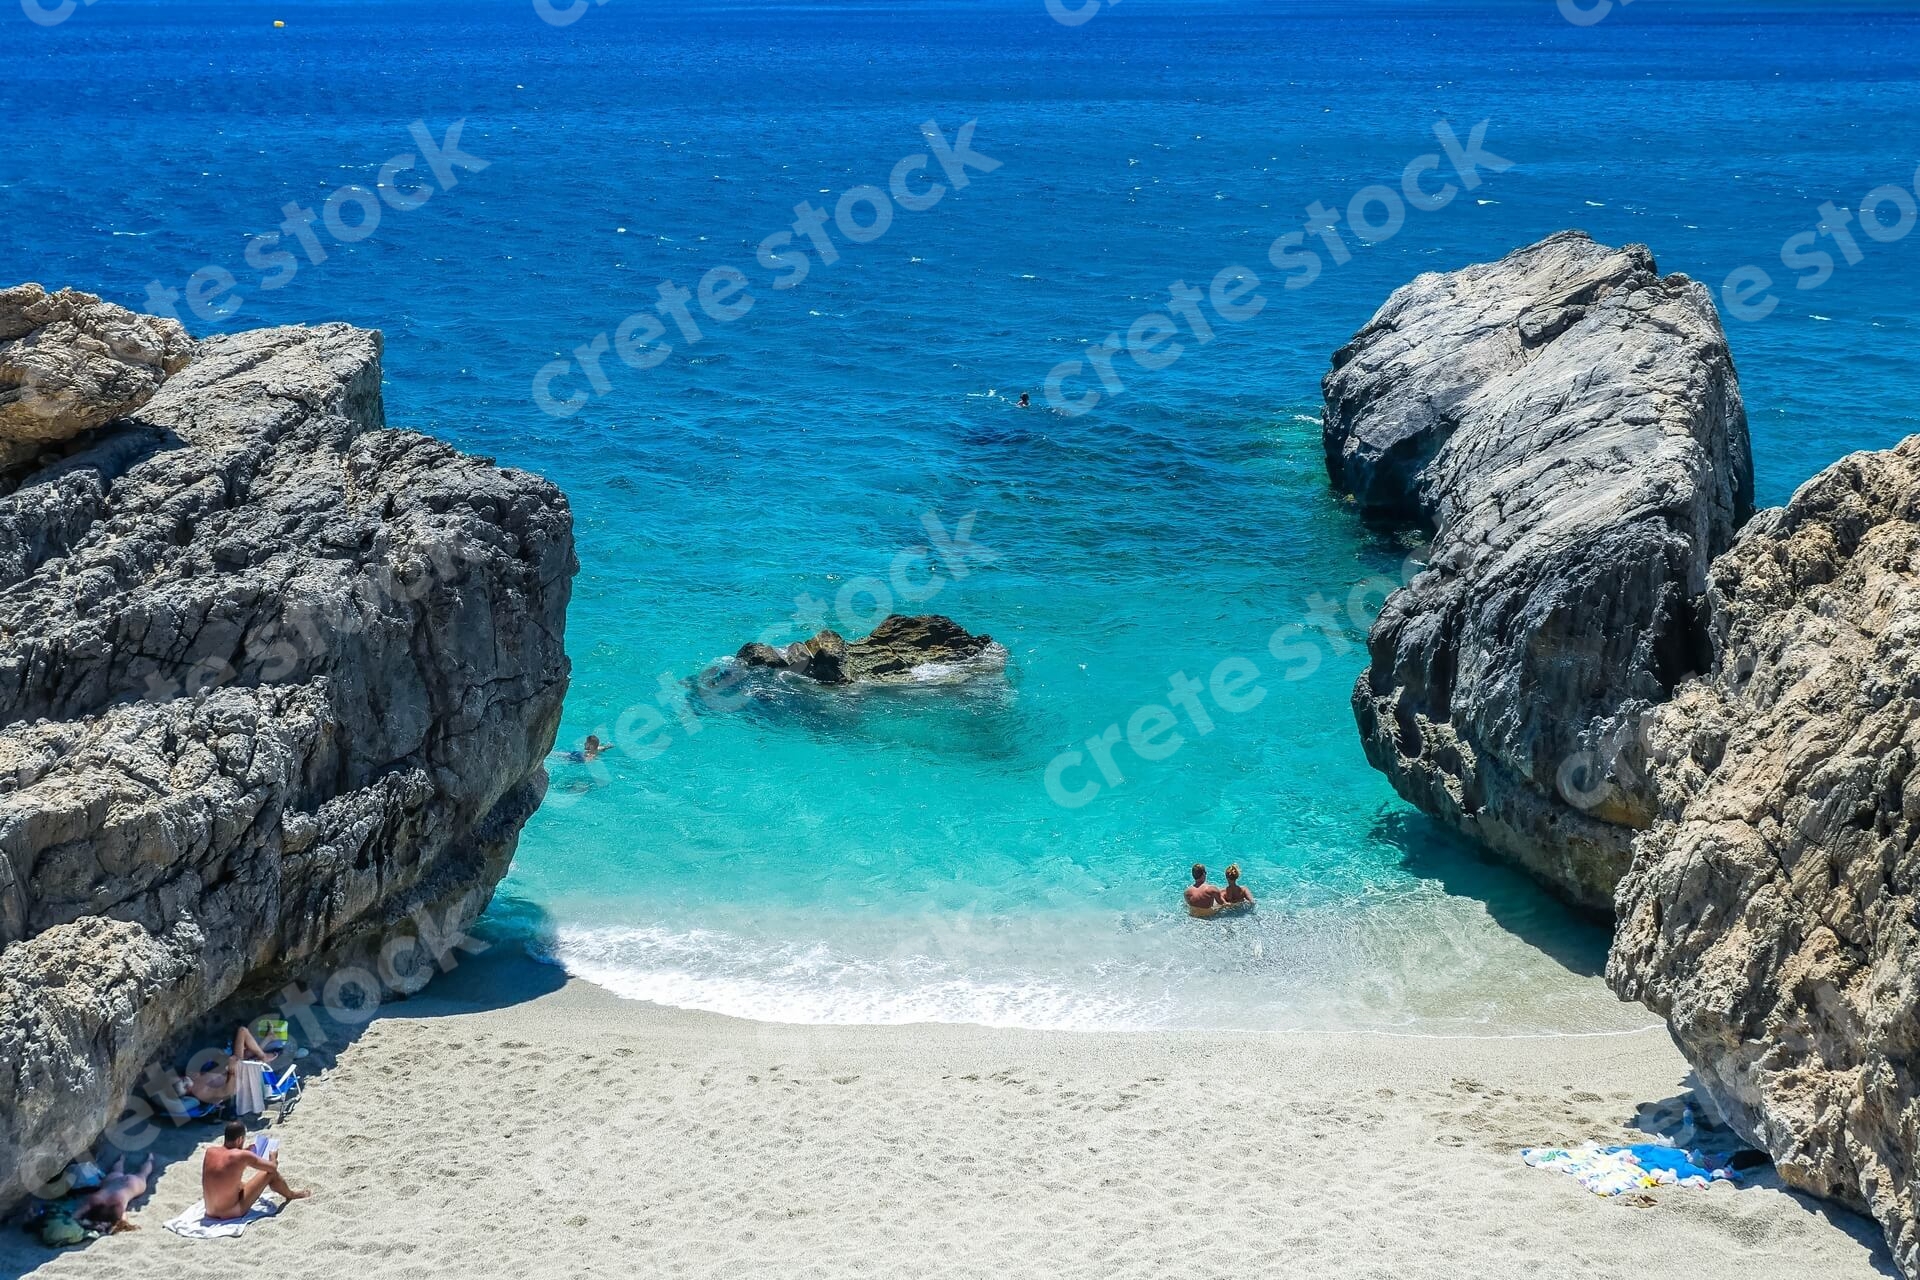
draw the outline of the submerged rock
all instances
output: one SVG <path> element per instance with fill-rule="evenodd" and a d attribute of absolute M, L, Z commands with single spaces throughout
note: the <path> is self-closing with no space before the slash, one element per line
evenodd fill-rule
<path fill-rule="evenodd" d="M 1354 688 L 1353 707 L 1368 758 L 1416 806 L 1524 868 L 1569 901 L 1604 911 L 1629 861 L 1632 836 L 1654 816 L 1636 765 L 1636 717 L 1706 665 L 1709 646 L 1695 611 L 1710 562 L 1751 511 L 1752 475 L 1745 415 L 1727 345 L 1708 290 L 1681 275 L 1661 277 L 1644 245 L 1614 249 L 1567 231 L 1487 265 L 1422 276 L 1398 291 L 1336 357 L 1325 382 L 1324 442 L 1330 476 L 1372 519 L 1423 525 L 1434 532 L 1428 568 L 1387 601 L 1369 636 L 1370 667 Z"/>
<path fill-rule="evenodd" d="M 187 366 L 193 343 L 178 321 L 139 314 L 70 288 L 49 295 L 40 285 L 28 283 L 0 290 L 0 471 L 33 460 L 41 450 L 130 413 L 147 403 L 170 375 Z"/>
<path fill-rule="evenodd" d="M 1805 483 L 1785 508 L 1760 513 L 1712 568 L 1709 618 L 1716 656 L 1711 675 L 1688 683 L 1648 720 L 1648 747 L 1660 819 L 1637 843 L 1631 870 L 1618 889 L 1618 927 L 1607 970 L 1613 988 L 1661 1013 L 1716 1108 L 1749 1139 L 1770 1152 L 1788 1184 L 1871 1212 L 1885 1227 L 1893 1255 L 1908 1278 L 1920 1276 L 1920 807 L 1920 435 L 1889 452 L 1852 454 Z"/>
<path fill-rule="evenodd" d="M 739 649 L 735 660 L 746 667 L 792 673 L 827 685 L 919 683 L 1004 667 L 1007 651 L 989 636 L 971 634 L 952 620 L 940 615 L 909 616 L 893 615 L 883 619 L 866 638 L 850 644 L 834 631 L 824 630 L 811 639 L 778 649 L 763 643 L 751 643 Z"/>
<path fill-rule="evenodd" d="M 0 499 L 0 1207 L 65 1163 L 119 1114 L 141 1070 L 200 1017 L 351 963 L 401 991 L 422 985 L 503 875 L 523 823 L 540 801 L 569 671 L 562 638 L 574 561 L 569 507 L 554 486 L 411 432 L 383 429 L 379 334 L 340 325 L 263 330 L 207 340 L 144 406 Z"/>

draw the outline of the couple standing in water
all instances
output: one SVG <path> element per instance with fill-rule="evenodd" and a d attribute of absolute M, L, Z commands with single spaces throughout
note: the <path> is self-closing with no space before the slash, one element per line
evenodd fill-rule
<path fill-rule="evenodd" d="M 1185 890 L 1184 898 L 1189 914 L 1199 918 L 1206 918 L 1229 912 L 1239 913 L 1251 910 L 1255 901 L 1253 895 L 1239 883 L 1240 869 L 1238 864 L 1229 865 L 1225 871 L 1227 883 L 1224 888 L 1207 883 L 1207 867 L 1196 862 L 1191 869 L 1193 884 Z"/>

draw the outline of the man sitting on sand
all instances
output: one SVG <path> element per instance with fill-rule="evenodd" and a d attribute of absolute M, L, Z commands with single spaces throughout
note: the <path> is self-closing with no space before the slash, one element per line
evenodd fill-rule
<path fill-rule="evenodd" d="M 1254 896 L 1245 888 L 1238 883 L 1241 872 L 1238 863 L 1227 866 L 1225 873 L 1227 885 L 1221 892 L 1221 900 L 1224 907 L 1236 910 L 1251 910 L 1255 901 Z"/>
<path fill-rule="evenodd" d="M 1207 882 L 1207 870 L 1204 864 L 1195 863 L 1191 869 L 1193 884 L 1185 890 L 1184 899 L 1190 915 L 1200 918 L 1210 917 L 1219 913 L 1223 905 L 1223 890 Z"/>
<path fill-rule="evenodd" d="M 138 1175 L 125 1173 L 125 1155 L 117 1159 L 110 1173 L 76 1210 L 73 1218 L 84 1228 L 109 1234 L 138 1229 L 125 1219 L 129 1204 L 146 1193 L 155 1162 L 150 1153 Z"/>
<path fill-rule="evenodd" d="M 208 1148 L 204 1158 L 202 1182 L 205 1214 L 208 1218 L 226 1220 L 244 1217 L 265 1190 L 270 1189 L 287 1201 L 310 1197 L 311 1191 L 291 1189 L 277 1170 L 278 1151 L 263 1159 L 246 1148 L 247 1129 L 244 1123 L 235 1119 L 225 1126 L 222 1146 Z M 260 1176 L 247 1178 L 247 1171 L 255 1171 Z"/>

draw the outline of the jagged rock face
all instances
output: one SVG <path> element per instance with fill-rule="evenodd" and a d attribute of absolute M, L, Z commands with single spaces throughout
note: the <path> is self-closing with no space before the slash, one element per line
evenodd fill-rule
<path fill-rule="evenodd" d="M 737 652 L 735 659 L 745 667 L 790 672 L 827 685 L 922 682 L 929 677 L 1004 666 L 1007 651 L 989 636 L 971 634 L 948 617 L 937 615 L 911 616 L 892 615 L 882 620 L 866 638 L 850 644 L 830 629 L 780 650 L 763 643 L 750 643 Z"/>
<path fill-rule="evenodd" d="M 178 321 L 139 314 L 71 289 L 49 294 L 36 283 L 0 289 L 0 470 L 32 460 L 42 449 L 135 411 L 150 400 L 168 376 L 185 367 L 191 355 L 192 341 Z"/>
<path fill-rule="evenodd" d="M 1710 676 L 1687 684 L 1649 720 L 1649 755 L 1661 818 L 1637 843 L 1631 870 L 1618 889 L 1618 927 L 1607 970 L 1614 990 L 1661 1013 L 1716 1107 L 1752 1141 L 1770 1151 L 1789 1184 L 1872 1211 L 1907 1277 L 1920 1276 L 1920 799 L 1920 436 L 1890 452 L 1850 455 L 1806 483 L 1785 508 L 1759 514 L 1712 569 L 1709 601 L 1717 661 Z"/>
<path fill-rule="evenodd" d="M 354 960 L 403 990 L 425 982 L 432 951 L 482 910 L 541 794 L 569 671 L 562 640 L 574 560 L 568 504 L 553 486 L 410 432 L 383 429 L 378 334 L 333 324 L 210 338 L 133 419 L 115 423 L 0 501 L 0 1204 L 45 1176 L 113 1120 L 140 1072 L 175 1034 L 215 1007 Z"/>
<path fill-rule="evenodd" d="M 1746 420 L 1724 334 L 1707 290 L 1682 276 L 1661 277 L 1643 245 L 1614 250 L 1568 231 L 1492 263 L 1411 282 L 1339 353 L 1325 382 L 1324 438 L 1330 475 L 1375 519 L 1420 522 L 1434 531 L 1427 569 L 1387 601 L 1369 636 L 1370 663 L 1352 697 L 1367 757 L 1410 802 L 1527 870 L 1568 901 L 1605 911 L 1629 860 L 1632 834 L 1653 819 L 1636 763 L 1636 718 L 1709 660 L 1696 609 L 1708 565 L 1751 511 L 1752 477 Z"/>

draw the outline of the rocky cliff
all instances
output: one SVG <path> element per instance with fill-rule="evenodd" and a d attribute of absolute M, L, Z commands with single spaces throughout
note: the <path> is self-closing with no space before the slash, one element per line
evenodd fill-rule
<path fill-rule="evenodd" d="M 1717 657 L 1710 675 L 1684 685 L 1648 722 L 1648 751 L 1660 820 L 1636 844 L 1631 871 L 1622 883 L 1608 977 L 1616 991 L 1661 1013 L 1713 1102 L 1748 1138 L 1771 1152 L 1788 1183 L 1874 1213 L 1905 1275 L 1920 1277 L 1920 769 L 1920 436 L 1892 451 L 1848 456 L 1805 484 L 1784 509 L 1760 513 L 1712 568 L 1707 611 Z"/>
<path fill-rule="evenodd" d="M 79 426 L 6 481 L 0 528 L 0 1203 L 49 1174 L 116 1116 L 141 1070 L 180 1030 L 216 1006 L 354 961 L 401 990 L 423 984 L 439 949 L 483 908 L 546 784 L 542 763 L 553 742 L 569 671 L 562 636 L 574 562 L 569 507 L 553 485 L 383 424 L 378 333 L 328 325 L 258 331 L 200 342 L 185 367 L 166 353 L 125 376 L 101 369 L 49 392 Z M 78 313 L 125 332 L 145 322 L 90 299 Z M 40 368 L 85 366 L 49 351 L 46 328 L 32 336 Z"/>
<path fill-rule="evenodd" d="M 1637 763 L 1637 717 L 1706 665 L 1710 649 L 1696 609 L 1709 565 L 1751 511 L 1752 476 L 1745 415 L 1725 338 L 1707 289 L 1682 276 L 1660 276 L 1645 246 L 1612 249 L 1567 231 L 1490 264 L 1421 277 L 1399 290 L 1337 356 L 1324 382 L 1324 442 L 1330 476 L 1373 521 L 1423 526 L 1433 533 L 1428 568 L 1387 601 L 1369 636 L 1370 663 L 1352 698 L 1367 757 L 1411 803 L 1529 871 L 1568 900 L 1604 911 L 1629 861 L 1632 836 L 1654 817 Z"/>

